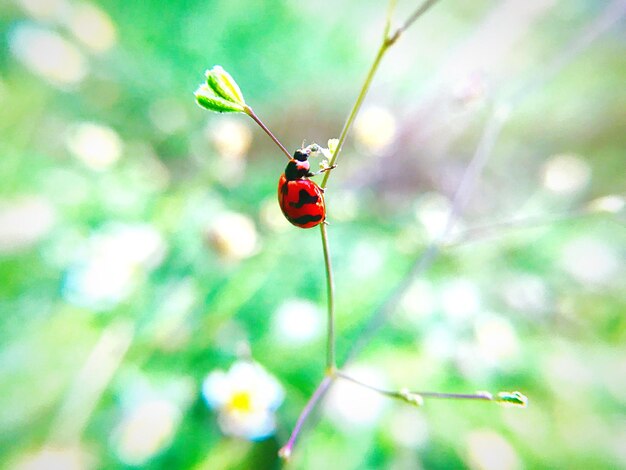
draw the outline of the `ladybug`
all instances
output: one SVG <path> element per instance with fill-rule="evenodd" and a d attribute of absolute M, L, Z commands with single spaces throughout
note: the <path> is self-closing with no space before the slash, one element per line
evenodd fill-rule
<path fill-rule="evenodd" d="M 296 226 L 303 228 L 312 228 L 325 221 L 326 212 L 322 188 L 308 178 L 324 171 L 327 171 L 335 167 L 324 168 L 317 173 L 311 173 L 308 159 L 312 150 L 308 147 L 296 150 L 293 157 L 287 165 L 284 172 L 280 177 L 278 185 L 278 199 L 281 210 L 289 222 Z"/>

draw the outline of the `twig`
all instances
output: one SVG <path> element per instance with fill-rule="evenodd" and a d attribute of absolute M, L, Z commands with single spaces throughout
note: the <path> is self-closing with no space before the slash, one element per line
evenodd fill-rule
<path fill-rule="evenodd" d="M 367 74 L 363 85 L 346 121 L 339 137 L 337 146 L 329 162 L 329 167 L 335 164 L 349 131 L 368 92 L 375 74 L 385 53 L 413 23 L 439 0 L 427 0 L 422 4 L 415 11 L 403 25 L 396 29 L 394 33 L 389 35 L 392 14 L 395 1 L 391 0 L 389 6 L 384 30 L 385 34 L 374 60 Z M 327 172 L 324 176 L 320 185 L 323 189 L 326 187 L 330 172 Z"/>
<path fill-rule="evenodd" d="M 474 400 L 486 401 L 524 407 L 527 406 L 527 398 L 522 394 L 518 392 L 499 392 L 495 395 L 489 392 L 481 391 L 470 394 L 465 393 L 461 394 L 453 393 L 428 392 L 420 391 L 411 391 L 407 389 L 395 390 L 382 389 L 354 378 L 341 371 L 337 371 L 337 376 L 343 379 L 388 397 L 401 400 L 415 406 L 422 406 L 424 399 L 451 399 Z"/>
<path fill-rule="evenodd" d="M 244 112 L 254 120 L 266 133 L 282 151 L 288 159 L 292 160 L 292 157 L 285 147 L 283 145 L 265 125 L 249 106 L 244 106 Z"/>
<path fill-rule="evenodd" d="M 395 32 L 389 39 L 390 42 L 393 43 L 421 16 L 432 6 L 439 0 L 427 0 L 416 10 L 414 12 Z"/>
<path fill-rule="evenodd" d="M 307 418 L 318 402 L 325 394 L 335 378 L 335 376 L 326 375 L 318 386 L 309 400 L 303 409 L 286 444 L 279 450 L 279 456 L 284 459 L 288 459 L 291 455 L 295 442 Z"/>
<path fill-rule="evenodd" d="M 326 224 L 322 224 L 320 228 L 325 264 L 327 287 L 328 312 L 327 347 L 327 365 L 326 376 L 320 384 L 302 412 L 287 444 L 280 450 L 279 455 L 284 458 L 289 458 L 296 438 L 305 420 L 319 399 L 325 392 L 336 376 L 334 308 L 334 290 L 333 275 Z M 376 72 L 385 53 L 397 40 L 403 32 L 434 4 L 438 0 L 427 0 L 411 15 L 407 21 L 390 36 L 391 20 L 396 0 L 390 0 L 384 30 L 383 41 L 367 74 L 358 96 L 351 110 L 340 134 L 337 145 L 329 162 L 330 167 L 334 166 L 347 136 L 366 96 Z M 248 114 L 259 123 L 273 140 L 284 149 L 277 140 L 254 115 L 250 109 Z M 326 172 L 320 185 L 323 190 L 326 186 L 331 172 Z"/>

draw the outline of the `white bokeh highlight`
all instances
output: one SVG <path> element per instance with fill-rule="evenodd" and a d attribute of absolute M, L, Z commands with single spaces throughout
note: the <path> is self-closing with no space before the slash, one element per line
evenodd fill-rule
<path fill-rule="evenodd" d="M 322 321 L 324 315 L 320 308 L 312 302 L 307 300 L 294 298 L 286 300 L 280 305 L 274 314 L 273 321 L 273 331 L 276 337 L 281 343 L 291 345 L 299 345 L 310 342 L 320 337 L 322 330 Z"/>
<path fill-rule="evenodd" d="M 339 428 L 350 433 L 356 429 L 370 428 L 376 425 L 388 404 L 389 399 L 360 385 L 344 380 L 337 380 L 329 392 L 324 405 L 328 418 Z M 345 373 L 358 380 L 381 388 L 385 388 L 386 378 L 381 371 L 372 367 L 356 366 L 348 369 Z"/>

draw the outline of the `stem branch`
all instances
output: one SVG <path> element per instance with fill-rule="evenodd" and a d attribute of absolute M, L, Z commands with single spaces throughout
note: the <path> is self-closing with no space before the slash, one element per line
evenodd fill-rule
<path fill-rule="evenodd" d="M 333 381 L 335 377 L 327 374 L 318 386 L 309 400 L 303 409 L 286 444 L 279 450 L 279 456 L 284 459 L 288 459 L 292 452 L 293 447 L 303 425 L 311 412 L 317 403 L 324 395 Z"/>
<path fill-rule="evenodd" d="M 336 368 L 335 345 L 334 284 L 326 223 L 321 223 L 320 228 L 325 265 L 328 309 L 328 316 L 326 376 L 316 390 L 303 410 L 297 422 L 287 443 L 279 450 L 279 455 L 283 458 L 288 458 L 291 454 L 293 446 L 303 424 L 318 401 L 325 393 L 330 385 L 338 375 Z M 406 22 L 391 35 L 389 33 L 391 29 L 391 19 L 395 5 L 395 0 L 390 0 L 383 35 L 383 39 L 355 102 L 350 112 L 338 139 L 338 143 L 329 162 L 329 168 L 334 166 L 343 145 L 370 87 L 375 74 L 386 51 L 393 45 L 403 32 L 438 0 L 426 0 L 409 18 Z M 254 113 L 251 108 L 246 106 L 245 111 L 251 118 L 255 120 L 281 149 L 290 160 L 292 158 L 282 145 L 266 127 Z M 322 189 L 326 188 L 330 172 L 326 172 L 320 185 Z"/>
<path fill-rule="evenodd" d="M 417 8 L 414 12 L 393 34 L 389 35 L 392 14 L 395 6 L 395 0 L 391 0 L 388 8 L 387 17 L 384 29 L 384 37 L 373 62 L 368 72 L 359 94 L 352 108 L 339 137 L 337 146 L 329 162 L 329 166 L 333 166 L 335 163 L 344 143 L 348 133 L 368 92 L 375 74 L 385 53 L 411 25 L 431 7 L 439 0 L 427 0 Z M 320 185 L 321 189 L 326 187 L 330 172 L 326 172 Z"/>
<path fill-rule="evenodd" d="M 329 162 L 329 166 L 333 166 L 335 163 L 344 143 L 348 133 L 357 115 L 363 101 L 369 89 L 374 76 L 377 70 L 381 60 L 389 46 L 389 45 L 385 39 L 380 47 L 373 63 L 369 70 L 364 83 L 346 121 L 339 137 L 337 146 Z M 325 188 L 331 172 L 327 172 L 324 176 L 320 185 L 321 188 Z"/>
<path fill-rule="evenodd" d="M 260 119 L 254 112 L 251 107 L 246 105 L 244 108 L 244 112 L 254 120 L 266 133 L 282 151 L 288 159 L 292 160 L 292 157 L 285 147 L 283 145 L 274 135 L 264 124 Z"/>
<path fill-rule="evenodd" d="M 419 391 L 411 391 L 404 389 L 398 391 L 382 389 L 354 378 L 338 370 L 336 376 L 385 396 L 401 400 L 415 406 L 421 406 L 423 403 L 423 399 L 453 399 L 487 401 L 521 407 L 527 406 L 527 398 L 519 392 L 498 392 L 495 396 L 491 393 L 486 391 L 479 391 L 471 394 L 465 393 L 460 394 L 456 393 L 427 392 Z"/>

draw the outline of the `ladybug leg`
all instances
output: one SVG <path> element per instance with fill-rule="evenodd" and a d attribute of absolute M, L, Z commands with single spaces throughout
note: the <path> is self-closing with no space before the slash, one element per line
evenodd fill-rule
<path fill-rule="evenodd" d="M 334 169 L 338 166 L 336 164 L 332 165 L 333 166 L 323 168 L 318 171 L 314 173 L 312 173 L 308 176 L 314 176 Z"/>

